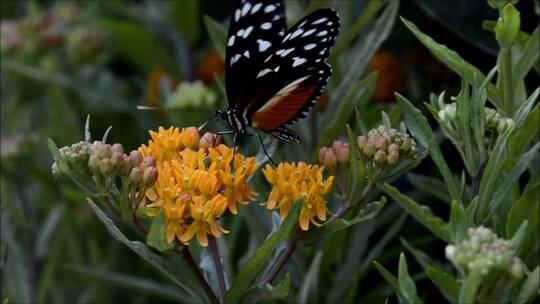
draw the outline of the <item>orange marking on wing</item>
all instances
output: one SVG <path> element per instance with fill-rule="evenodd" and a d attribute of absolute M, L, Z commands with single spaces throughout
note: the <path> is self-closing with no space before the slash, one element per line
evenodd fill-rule
<path fill-rule="evenodd" d="M 316 89 L 316 85 L 308 85 L 304 86 L 299 86 L 283 97 L 277 102 L 263 111 L 259 111 L 254 114 L 251 119 L 253 127 L 263 130 L 273 130 L 281 126 L 291 119 L 295 117 Z"/>

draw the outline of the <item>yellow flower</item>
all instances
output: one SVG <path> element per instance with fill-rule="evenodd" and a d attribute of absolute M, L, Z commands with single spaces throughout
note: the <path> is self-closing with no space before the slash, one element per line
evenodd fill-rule
<path fill-rule="evenodd" d="M 328 193 L 333 183 L 333 176 L 328 177 L 325 181 L 323 177 L 324 166 L 320 167 L 316 165 L 308 165 L 302 162 L 297 163 L 280 163 L 276 169 L 268 165 L 263 170 L 264 175 L 268 182 L 273 186 L 266 203 L 267 208 L 272 210 L 279 208 L 281 219 L 284 219 L 295 201 L 303 198 L 303 204 L 299 218 L 299 223 L 302 230 L 308 230 L 310 222 L 317 226 L 321 224 L 316 222 L 315 217 L 322 221 L 326 221 L 327 203 L 323 196 Z"/>
<path fill-rule="evenodd" d="M 248 178 L 253 175 L 258 165 L 253 157 L 246 157 L 225 146 L 199 148 L 199 134 L 197 128 L 186 128 L 181 131 L 177 128 L 172 127 L 166 130 L 160 127 L 158 133 L 150 131 L 152 138 L 147 145 L 142 145 L 138 150 L 145 156 L 153 156 L 156 160 L 156 168 L 158 172 L 158 178 L 154 186 L 146 192 L 147 200 L 146 207 L 152 209 L 147 213 L 151 218 L 163 212 L 166 227 L 165 231 L 168 244 L 176 240 L 186 244 L 196 236 L 201 246 L 207 246 L 208 242 L 207 235 L 218 237 L 228 232 L 219 225 L 218 220 L 228 208 L 233 214 L 237 214 L 237 204 L 253 200 L 254 193 L 247 183 Z"/>

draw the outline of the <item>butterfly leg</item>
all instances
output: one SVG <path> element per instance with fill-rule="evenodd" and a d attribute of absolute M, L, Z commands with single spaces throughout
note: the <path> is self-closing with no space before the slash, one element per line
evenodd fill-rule
<path fill-rule="evenodd" d="M 215 147 L 216 144 L 219 136 L 221 135 L 235 133 L 235 130 L 230 130 L 228 131 L 223 131 L 217 132 L 213 142 L 212 147 Z"/>
<path fill-rule="evenodd" d="M 257 136 L 259 140 L 264 153 L 274 166 L 277 166 L 277 164 L 272 158 L 269 154 L 264 144 L 263 139 L 260 133 L 255 134 L 251 134 L 249 133 L 246 135 L 253 136 Z"/>

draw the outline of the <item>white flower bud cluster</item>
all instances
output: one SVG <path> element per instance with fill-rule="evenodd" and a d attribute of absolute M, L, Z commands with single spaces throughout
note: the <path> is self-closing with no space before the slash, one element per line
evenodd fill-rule
<path fill-rule="evenodd" d="M 514 256 L 515 252 L 511 241 L 498 238 L 490 229 L 483 226 L 475 228 L 469 228 L 468 234 L 469 239 L 462 242 L 456 245 L 448 245 L 445 250 L 446 257 L 456 265 L 460 270 L 467 274 L 473 272 L 479 272 L 483 275 L 487 275 L 494 270 L 500 270 L 504 272 L 514 279 L 519 279 L 523 274 L 523 267 L 519 258 Z"/>
<path fill-rule="evenodd" d="M 494 109 L 485 107 L 484 111 L 486 124 L 486 128 L 495 130 L 499 133 L 502 133 L 512 126 L 514 125 L 514 120 L 510 118 L 505 118 L 498 112 Z M 440 122 L 451 126 L 456 119 L 456 103 L 454 102 L 445 105 L 438 113 L 438 118 Z"/>
<path fill-rule="evenodd" d="M 60 156 L 71 170 L 77 170 L 81 172 L 88 173 L 88 169 L 87 165 L 89 157 L 91 153 L 91 144 L 85 141 L 81 141 L 70 146 L 66 146 L 59 149 Z M 58 176 L 64 173 L 61 169 L 57 162 L 54 162 L 52 166 L 52 171 L 55 176 Z"/>

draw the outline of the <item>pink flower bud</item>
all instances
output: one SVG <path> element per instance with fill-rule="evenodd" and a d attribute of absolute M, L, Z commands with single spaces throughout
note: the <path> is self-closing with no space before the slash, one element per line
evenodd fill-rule
<path fill-rule="evenodd" d="M 151 186 L 157 181 L 158 173 L 157 169 L 154 167 L 148 167 L 144 172 L 143 177 L 143 181 L 144 185 L 149 186 Z"/>
<path fill-rule="evenodd" d="M 143 171 L 138 167 L 136 167 L 132 169 L 129 177 L 131 182 L 134 184 L 138 184 L 142 182 L 143 178 Z"/>
<path fill-rule="evenodd" d="M 111 162 L 115 169 L 121 170 L 123 168 L 124 162 L 124 158 L 122 153 L 118 152 L 114 152 L 112 155 L 111 160 Z"/>
<path fill-rule="evenodd" d="M 199 143 L 199 147 L 202 149 L 206 150 L 211 147 L 216 146 L 217 146 L 223 142 L 223 141 L 222 137 L 216 134 L 208 132 L 206 132 L 202 137 Z"/>
<path fill-rule="evenodd" d="M 110 157 L 112 153 L 112 148 L 110 144 L 100 144 L 97 149 L 97 155 L 99 159 L 107 158 L 111 158 Z"/>
<path fill-rule="evenodd" d="M 332 147 L 333 151 L 337 157 L 338 162 L 344 164 L 348 162 L 349 160 L 349 144 L 345 142 L 340 140 L 337 140 L 333 142 Z"/>
<path fill-rule="evenodd" d="M 334 167 L 336 165 L 337 161 L 337 157 L 332 148 L 326 147 L 322 147 L 319 151 L 319 160 L 321 164 L 330 168 Z"/>
<path fill-rule="evenodd" d="M 95 171 L 99 170 L 99 158 L 98 160 L 97 155 L 92 155 L 89 157 L 88 166 L 91 170 Z"/>
<path fill-rule="evenodd" d="M 146 170 L 147 168 L 154 167 L 155 165 L 155 159 L 153 157 L 149 156 L 145 157 L 140 165 L 140 166 L 142 170 Z"/>
<path fill-rule="evenodd" d="M 113 170 L 113 166 L 110 159 L 108 158 L 104 158 L 106 159 L 101 159 L 99 163 L 99 170 L 101 174 L 105 175 L 109 175 Z"/>
<path fill-rule="evenodd" d="M 143 158 L 141 153 L 137 150 L 133 150 L 135 151 L 131 151 L 129 157 L 131 164 L 131 166 L 136 167 L 134 166 L 139 166 L 139 165 L 142 161 Z"/>
<path fill-rule="evenodd" d="M 116 143 L 112 145 L 112 149 L 111 147 L 113 153 L 118 153 L 122 154 L 124 153 L 123 146 L 121 144 L 117 143 Z"/>

